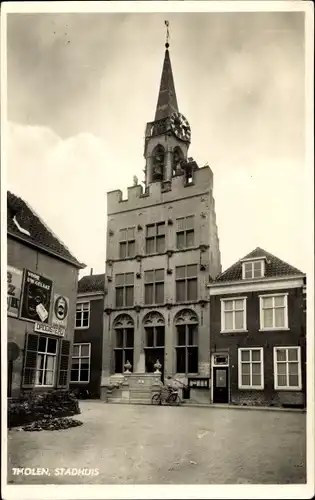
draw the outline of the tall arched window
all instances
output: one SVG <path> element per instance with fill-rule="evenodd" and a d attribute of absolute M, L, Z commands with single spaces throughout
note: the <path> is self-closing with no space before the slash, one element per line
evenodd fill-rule
<path fill-rule="evenodd" d="M 176 373 L 189 374 L 198 373 L 198 319 L 196 314 L 193 310 L 185 309 L 178 312 L 174 319 L 176 331 L 175 345 L 176 353 Z"/>
<path fill-rule="evenodd" d="M 161 364 L 162 366 L 161 371 L 163 375 L 164 363 L 164 356 L 165 334 L 165 324 L 164 317 L 158 312 L 153 311 L 147 314 L 144 318 L 143 323 L 145 338 L 145 368 L 146 372 L 155 372 L 154 365 L 158 359 Z"/>
<path fill-rule="evenodd" d="M 152 159 L 152 181 L 154 182 L 159 181 L 163 181 L 164 180 L 165 158 L 165 151 L 163 147 L 164 146 L 159 145 L 153 150 Z"/>
<path fill-rule="evenodd" d="M 181 167 L 181 162 L 184 158 L 183 152 L 182 151 L 179 147 L 175 147 L 173 151 L 172 158 L 172 175 L 180 175 L 184 172 L 183 171 Z"/>
<path fill-rule="evenodd" d="M 124 365 L 128 360 L 132 366 L 131 371 L 133 370 L 134 352 L 134 324 L 133 320 L 130 316 L 126 314 L 122 314 L 117 317 L 114 322 L 113 329 L 114 327 L 115 336 L 114 359 L 115 367 L 114 369 L 115 373 L 124 373 Z"/>

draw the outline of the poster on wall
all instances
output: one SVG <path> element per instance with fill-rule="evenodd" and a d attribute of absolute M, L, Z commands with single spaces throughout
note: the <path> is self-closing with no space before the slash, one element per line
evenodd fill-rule
<path fill-rule="evenodd" d="M 68 315 L 69 309 L 69 298 L 59 294 L 55 294 L 54 297 L 53 308 L 53 312 L 52 325 L 56 326 L 60 326 L 66 328 L 67 326 Z"/>
<path fill-rule="evenodd" d="M 25 279 L 24 283 L 21 313 L 21 318 L 40 322 L 44 323 L 48 323 L 51 300 L 52 288 L 52 281 L 29 270 L 25 270 Z"/>
<path fill-rule="evenodd" d="M 18 269 L 11 266 L 7 266 L 7 315 L 13 317 L 18 318 L 19 314 L 20 303 L 22 286 L 23 274 L 23 270 Z"/>

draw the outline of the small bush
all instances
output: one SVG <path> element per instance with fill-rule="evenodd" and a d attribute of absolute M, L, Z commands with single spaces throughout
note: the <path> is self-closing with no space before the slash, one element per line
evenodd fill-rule
<path fill-rule="evenodd" d="M 74 394 L 66 390 L 53 390 L 53 391 L 42 393 L 31 392 L 27 394 L 22 395 L 18 398 L 8 400 L 8 428 L 29 424 L 31 422 L 58 417 L 66 417 L 75 415 L 80 413 L 79 403 Z"/>
<path fill-rule="evenodd" d="M 51 431 L 58 430 L 62 430 L 83 425 L 81 421 L 76 420 L 72 418 L 56 418 L 50 419 L 37 421 L 27 425 L 23 427 L 23 431 L 38 431 L 47 430 Z"/>

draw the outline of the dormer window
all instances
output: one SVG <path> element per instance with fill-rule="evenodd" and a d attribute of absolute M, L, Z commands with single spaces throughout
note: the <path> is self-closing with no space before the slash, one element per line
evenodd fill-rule
<path fill-rule="evenodd" d="M 242 275 L 243 279 L 252 279 L 264 277 L 265 271 L 265 261 L 263 260 L 256 260 L 252 261 L 242 262 Z"/>

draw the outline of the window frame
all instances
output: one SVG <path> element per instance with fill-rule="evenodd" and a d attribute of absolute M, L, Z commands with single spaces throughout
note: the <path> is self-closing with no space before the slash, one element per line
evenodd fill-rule
<path fill-rule="evenodd" d="M 122 272 L 124 273 L 119 273 L 115 274 L 115 308 L 119 309 L 122 308 L 131 308 L 134 306 L 135 298 L 134 294 L 135 288 L 134 277 L 134 273 L 126 272 Z M 132 288 L 133 290 L 133 297 L 132 304 L 128 305 L 126 304 L 127 288 Z M 123 304 L 121 305 L 117 305 L 117 290 L 122 288 L 123 292 Z M 133 280 L 132 284 L 126 284 L 126 275 L 128 274 L 132 274 L 133 276 Z M 117 276 L 118 276 L 123 274 L 124 278 L 124 282 L 122 285 L 120 284 L 117 285 Z"/>
<path fill-rule="evenodd" d="M 238 390 L 264 390 L 264 351 L 263 347 L 244 347 L 242 348 L 238 348 Z M 242 372 L 241 367 L 242 363 L 250 363 L 250 379 L 252 379 L 252 363 L 253 365 L 252 357 L 252 353 L 250 356 L 250 360 L 242 362 L 241 357 L 241 352 L 250 350 L 250 354 L 252 351 L 260 351 L 261 355 L 260 354 L 261 374 L 261 384 L 258 386 L 253 386 L 253 383 L 249 386 L 244 386 L 242 383 Z M 255 364 L 258 361 L 254 361 Z"/>
<path fill-rule="evenodd" d="M 114 365 L 114 374 L 124 374 L 124 365 L 128 360 L 131 364 L 131 371 L 135 370 L 134 369 L 134 362 L 135 340 L 135 329 L 134 325 L 132 326 L 114 326 L 114 348 L 113 346 L 114 357 L 113 361 Z M 122 352 L 122 372 L 116 371 L 116 352 Z M 117 334 L 118 330 L 122 332 L 122 338 L 123 340 L 122 347 L 116 347 L 117 338 Z M 133 331 L 133 343 L 132 347 L 127 347 L 128 341 L 127 343 L 128 331 Z M 131 352 L 132 354 L 132 359 L 127 359 L 126 355 L 126 351 Z"/>
<path fill-rule="evenodd" d="M 81 311 L 80 309 L 81 315 L 81 326 L 77 326 L 77 318 L 75 315 L 75 329 L 77 330 L 81 330 L 88 329 L 90 326 L 90 312 L 91 308 L 90 305 L 90 301 L 82 300 L 76 302 L 76 314 L 76 316 L 78 311 L 77 308 L 79 306 L 81 306 Z M 82 326 L 83 320 L 83 314 L 84 310 L 83 308 L 83 304 L 88 304 L 88 325 L 86 326 Z"/>
<path fill-rule="evenodd" d="M 273 356 L 274 378 L 274 390 L 279 391 L 283 390 L 286 391 L 302 391 L 302 371 L 301 350 L 301 346 L 273 346 Z M 298 363 L 298 386 L 288 386 L 290 385 L 282 386 L 278 386 L 278 363 L 286 364 L 286 371 L 287 383 L 289 380 L 288 372 L 289 370 L 289 364 L 292 363 Z M 297 361 L 288 361 L 288 351 L 294 349 L 298 352 Z M 286 350 L 286 361 L 277 361 L 277 357 L 276 354 L 277 350 Z"/>
<path fill-rule="evenodd" d="M 135 226 L 128 226 L 130 227 L 123 228 L 119 230 L 119 260 L 123 260 L 130 259 L 134 258 L 136 255 L 136 241 L 135 230 L 136 230 Z M 121 244 L 126 244 L 126 255 L 125 257 L 121 257 Z M 129 252 L 129 244 L 130 244 L 133 243 L 134 245 L 134 255 L 130 255 Z M 128 238 L 128 230 L 132 230 L 131 229 L 133 230 L 133 234 L 134 234 L 133 238 Z M 126 231 L 126 239 L 121 239 L 122 231 Z"/>
<path fill-rule="evenodd" d="M 259 331 L 289 331 L 288 316 L 288 292 L 281 293 L 273 293 L 263 294 L 259 295 L 259 320 L 260 326 Z M 263 308 L 263 298 L 269 298 L 280 297 L 280 296 L 284 297 L 284 306 L 275 306 L 273 301 L 273 308 L 272 306 L 273 314 L 273 325 L 275 325 L 275 308 L 284 308 L 284 326 L 278 327 L 274 326 L 270 327 L 264 327 L 264 317 L 263 310 L 266 308 Z"/>
<path fill-rule="evenodd" d="M 58 341 L 58 338 L 54 338 L 43 335 L 39 335 L 38 342 L 38 347 L 36 353 L 36 359 L 35 378 L 34 387 L 40 388 L 47 387 L 55 387 L 56 383 L 56 375 L 58 372 L 58 361 L 59 351 L 60 345 Z M 52 384 L 43 384 L 37 383 L 38 372 L 45 372 L 48 371 L 52 371 L 53 375 L 52 376 Z M 47 352 L 48 340 L 56 340 L 56 349 L 55 353 Z M 53 370 L 46 370 L 47 356 L 50 356 L 54 358 Z M 44 369 L 38 369 L 37 364 L 40 355 L 44 355 Z M 43 337 L 46 341 L 46 345 L 45 352 L 39 350 L 39 342 Z"/>
<path fill-rule="evenodd" d="M 148 224 L 146 225 L 145 246 L 145 255 L 148 255 L 161 254 L 165 253 L 166 247 L 166 229 L 167 227 L 165 221 L 161 221 L 159 222 Z M 163 252 L 159 252 L 157 248 L 157 243 L 158 239 L 161 239 L 164 238 L 164 248 Z M 149 241 L 153 241 L 154 243 L 154 251 L 152 252 L 148 252 L 147 249 L 147 242 Z M 155 229 L 155 234 L 152 236 L 148 236 L 148 228 L 152 228 L 153 226 Z M 158 227 L 160 227 L 161 226 L 165 227 L 164 228 L 164 234 L 158 234 Z"/>
<path fill-rule="evenodd" d="M 192 215 L 177 218 L 176 221 L 176 248 L 177 250 L 181 250 L 185 249 L 192 248 L 195 246 L 195 217 L 192 213 Z M 187 233 L 192 233 L 193 235 L 193 240 L 194 240 L 192 245 L 188 245 L 187 242 Z M 178 245 L 178 235 L 180 235 L 181 234 L 185 235 L 184 236 L 184 244 L 182 247 Z M 193 219 L 192 228 L 187 228 L 187 219 Z M 179 220 L 180 221 L 184 221 L 183 225 L 184 229 L 178 229 Z"/>
<path fill-rule="evenodd" d="M 197 375 L 199 372 L 199 353 L 200 355 L 199 346 L 199 322 L 188 322 L 186 323 L 175 324 L 176 344 L 174 345 L 176 357 L 175 361 L 176 363 L 176 373 L 182 375 L 188 376 L 189 375 Z M 197 372 L 188 372 L 189 362 L 189 349 L 196 349 L 197 353 Z M 178 360 L 177 358 L 179 349 L 184 350 L 185 354 L 185 372 L 177 372 L 177 366 Z M 185 344 L 180 345 L 178 342 L 178 328 L 183 326 L 185 327 Z M 189 342 L 189 326 L 193 325 L 196 329 L 196 337 L 193 339 L 197 341 L 197 343 L 191 344 Z"/>
<path fill-rule="evenodd" d="M 84 342 L 80 343 L 81 342 L 76 342 L 75 344 L 74 342 L 72 348 L 76 347 L 74 346 L 79 346 L 79 355 L 77 356 L 73 356 L 75 355 L 71 354 L 71 358 L 70 377 L 70 381 L 69 383 L 73 384 L 77 383 L 82 384 L 87 384 L 90 382 L 91 362 L 91 343 Z M 89 347 L 89 355 L 87 356 L 83 356 L 83 359 L 89 358 L 88 380 L 86 381 L 77 380 L 77 381 L 72 380 L 72 363 L 73 359 L 78 359 L 79 361 L 79 378 L 81 378 L 81 372 L 80 374 L 82 356 L 81 355 L 81 350 L 82 346 L 86 346 L 87 344 Z"/>
<path fill-rule="evenodd" d="M 248 332 L 247 331 L 247 296 L 242 296 L 238 297 L 230 297 L 222 298 L 220 299 L 221 305 L 221 328 L 220 333 Z M 242 300 L 243 302 L 243 328 L 239 329 L 234 328 L 230 329 L 225 328 L 225 312 L 227 312 L 224 308 L 224 303 L 226 302 L 233 301 L 233 309 L 232 309 L 228 311 L 233 312 L 233 326 L 235 326 L 235 313 L 236 311 L 240 311 L 239 309 L 235 310 L 235 301 L 237 301 L 238 300 Z"/>
<path fill-rule="evenodd" d="M 198 264 L 193 263 L 195 264 L 187 264 L 179 265 L 175 267 L 175 297 L 176 303 L 181 303 L 194 302 L 198 301 L 199 294 L 198 283 Z M 188 282 L 193 280 L 196 281 L 196 297 L 193 299 L 188 299 Z M 180 282 L 184 282 L 185 284 L 185 297 L 183 300 L 179 300 L 177 294 L 177 283 L 179 283 Z M 187 270 L 188 266 L 196 266 L 196 275 L 192 276 L 187 276 Z M 177 269 L 182 267 L 186 268 L 185 269 L 185 277 L 181 277 L 179 279 L 176 275 Z"/>
<path fill-rule="evenodd" d="M 264 277 L 265 275 L 265 261 L 262 257 L 261 259 L 255 259 L 244 262 L 242 262 L 242 279 L 244 280 L 255 279 L 259 279 Z M 260 270 L 261 271 L 259 276 L 254 276 L 254 267 L 255 263 L 261 263 Z M 250 277 L 246 277 L 246 271 L 245 267 L 251 264 L 252 272 Z"/>
<path fill-rule="evenodd" d="M 159 268 L 157 269 L 153 269 L 145 270 L 144 273 L 144 304 L 147 305 L 159 305 L 164 303 L 165 301 L 165 269 L 163 268 Z M 162 284 L 163 282 L 163 301 L 159 302 L 157 300 L 157 287 L 156 285 Z M 153 301 L 151 302 L 146 302 L 146 288 L 150 286 L 152 286 L 153 290 L 152 294 L 153 296 Z M 153 274 L 154 281 L 146 281 L 146 273 L 150 273 L 148 272 L 152 272 Z M 156 272 L 159 271 L 163 271 L 163 280 L 156 280 Z"/>

